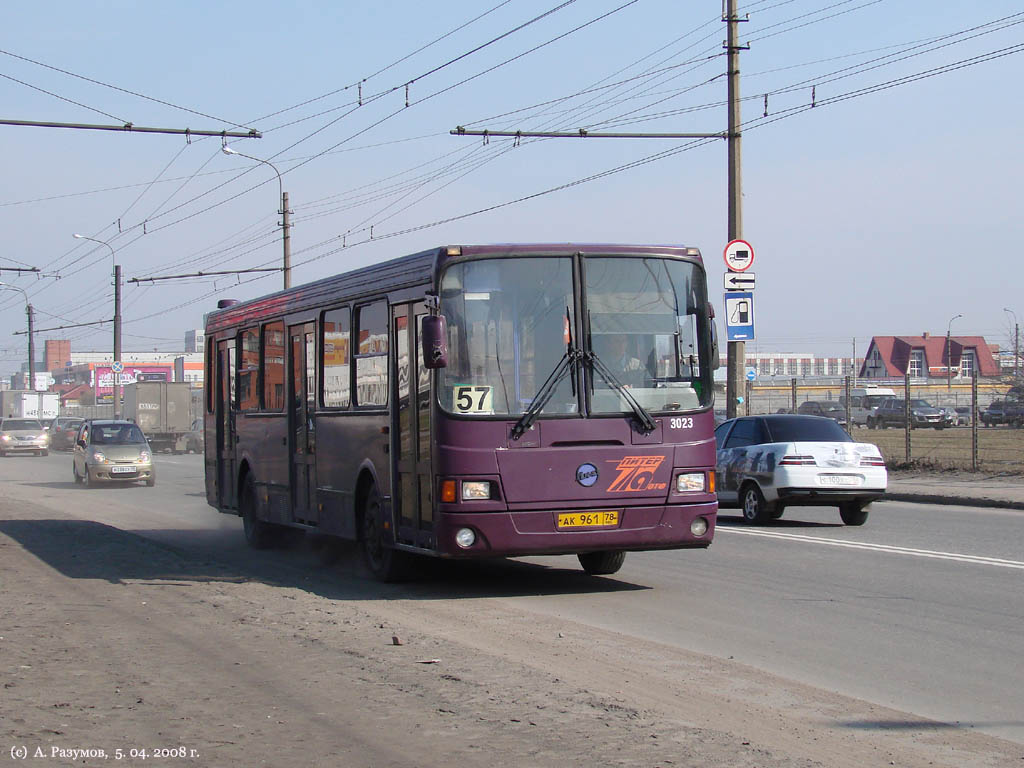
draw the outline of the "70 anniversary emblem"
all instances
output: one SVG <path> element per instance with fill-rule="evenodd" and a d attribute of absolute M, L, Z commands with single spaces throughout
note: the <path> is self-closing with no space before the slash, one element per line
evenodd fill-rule
<path fill-rule="evenodd" d="M 653 482 L 656 470 L 665 461 L 665 456 L 628 456 L 619 461 L 615 469 L 618 473 L 607 490 L 614 493 L 619 492 L 663 490 L 667 488 L 667 483 L 657 483 Z"/>

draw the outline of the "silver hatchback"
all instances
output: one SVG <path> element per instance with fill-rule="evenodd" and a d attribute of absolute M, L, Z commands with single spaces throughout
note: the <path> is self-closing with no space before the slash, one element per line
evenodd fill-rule
<path fill-rule="evenodd" d="M 94 420 L 84 422 L 79 430 L 73 451 L 73 475 L 76 483 L 84 483 L 88 488 L 101 483 L 118 483 L 144 481 L 147 486 L 154 487 L 156 478 L 152 458 L 152 451 L 142 431 L 134 422 L 121 420 Z"/>

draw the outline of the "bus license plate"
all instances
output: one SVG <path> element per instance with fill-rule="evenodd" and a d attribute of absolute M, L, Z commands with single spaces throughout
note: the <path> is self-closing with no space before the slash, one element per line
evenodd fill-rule
<path fill-rule="evenodd" d="M 618 526 L 619 522 L 619 510 L 606 511 L 569 513 L 558 514 L 556 526 L 559 529 Z"/>
<path fill-rule="evenodd" d="M 121 474 L 136 473 L 136 466 L 112 466 L 109 471 L 113 474 Z"/>

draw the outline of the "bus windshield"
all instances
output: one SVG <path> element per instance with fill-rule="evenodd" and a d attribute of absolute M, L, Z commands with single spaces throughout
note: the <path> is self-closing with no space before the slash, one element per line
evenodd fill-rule
<path fill-rule="evenodd" d="M 528 409 L 549 376 L 563 364 L 570 342 L 581 354 L 587 386 L 576 390 L 574 374 L 562 376 L 544 403 L 542 414 L 619 414 L 633 411 L 624 391 L 649 412 L 705 408 L 711 401 L 710 338 L 702 273 L 696 264 L 673 259 L 588 256 L 583 261 L 582 309 L 574 298 L 573 265 L 570 257 L 480 259 L 452 264 L 441 278 L 441 307 L 449 327 L 449 362 L 440 373 L 437 392 L 441 405 L 450 412 L 475 416 L 519 416 Z M 586 330 L 582 344 L 575 336 L 579 319 Z"/>

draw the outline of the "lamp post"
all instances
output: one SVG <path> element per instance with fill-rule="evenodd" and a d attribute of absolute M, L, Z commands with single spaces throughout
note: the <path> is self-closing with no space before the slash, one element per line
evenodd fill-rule
<path fill-rule="evenodd" d="M 1015 314 L 1012 309 L 1004 308 L 1004 312 L 1007 312 L 1013 316 L 1014 324 L 1014 379 L 1016 380 L 1018 376 L 1019 356 L 1019 325 Z"/>
<path fill-rule="evenodd" d="M 947 377 L 947 391 L 951 390 L 951 370 L 952 366 L 951 355 L 951 325 L 954 320 L 963 317 L 963 314 L 958 314 L 951 318 L 947 326 Z"/>
<path fill-rule="evenodd" d="M 76 233 L 73 238 L 86 240 L 106 246 L 111 251 L 115 292 L 114 300 L 113 335 L 113 362 L 118 363 L 121 358 L 121 328 L 120 293 L 121 280 L 120 265 L 113 264 L 115 253 L 112 247 L 108 242 Z M 120 399 L 119 374 L 112 370 L 113 382 L 113 417 L 116 419 L 120 417 Z"/>
<path fill-rule="evenodd" d="M 34 349 L 33 322 L 33 309 L 28 297 L 27 293 L 23 288 L 5 283 L 0 281 L 0 286 L 6 289 L 21 291 L 25 297 L 28 326 L 28 374 L 29 384 L 28 389 L 35 391 Z"/>
<path fill-rule="evenodd" d="M 283 190 L 283 184 L 281 175 L 277 168 L 269 161 L 241 153 L 224 144 L 222 148 L 222 152 L 229 155 L 237 155 L 269 166 L 276 173 L 279 183 L 279 192 L 281 203 L 281 208 L 279 212 L 282 216 L 281 226 L 283 233 L 282 237 L 283 251 L 283 286 L 286 290 L 291 287 L 290 240 L 290 213 L 288 203 L 288 193 Z"/>

